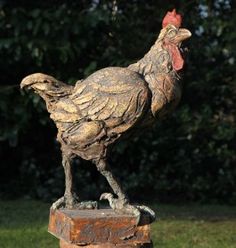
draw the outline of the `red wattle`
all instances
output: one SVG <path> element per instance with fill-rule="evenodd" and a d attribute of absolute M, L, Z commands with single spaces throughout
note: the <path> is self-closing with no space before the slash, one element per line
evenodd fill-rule
<path fill-rule="evenodd" d="M 184 65 L 184 61 L 182 57 L 178 47 L 174 44 L 169 43 L 164 45 L 166 49 L 167 49 L 170 54 L 172 58 L 172 65 L 175 70 L 178 71 L 182 69 Z"/>

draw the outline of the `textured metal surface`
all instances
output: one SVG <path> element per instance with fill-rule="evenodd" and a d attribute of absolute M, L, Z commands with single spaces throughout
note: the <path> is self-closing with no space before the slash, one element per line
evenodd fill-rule
<path fill-rule="evenodd" d="M 48 75 L 38 73 L 25 77 L 21 83 L 21 87 L 31 88 L 44 99 L 51 118 L 56 124 L 58 131 L 57 139 L 61 145 L 65 175 L 66 187 L 64 196 L 52 205 L 52 209 L 65 208 L 86 208 L 86 204 L 80 204 L 73 187 L 73 176 L 71 170 L 71 161 L 76 154 L 86 160 L 90 160 L 96 165 L 98 170 L 107 180 L 117 198 L 109 194 L 103 194 L 101 199 L 107 199 L 113 209 L 121 213 L 134 214 L 139 220 L 140 212 L 149 212 L 153 218 L 155 213 L 146 207 L 138 207 L 132 206 L 120 184 L 112 173 L 107 161 L 107 156 L 112 144 L 122 137 L 130 137 L 128 134 L 143 131 L 144 127 L 150 126 L 156 120 L 158 121 L 173 111 L 179 102 L 181 95 L 181 89 L 179 72 L 183 67 L 184 61 L 181 54 L 180 43 L 192 35 L 189 31 L 179 27 L 182 19 L 173 10 L 164 19 L 164 25 L 156 42 L 144 57 L 137 62 L 125 68 L 117 67 L 108 67 L 95 72 L 84 80 L 80 80 L 72 87 Z M 87 208 L 96 208 L 96 204 L 87 203 Z"/>

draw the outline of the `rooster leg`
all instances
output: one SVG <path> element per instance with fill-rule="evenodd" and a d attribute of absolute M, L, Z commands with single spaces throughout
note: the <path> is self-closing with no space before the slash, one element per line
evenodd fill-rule
<path fill-rule="evenodd" d="M 64 195 L 65 199 L 65 207 L 71 209 L 73 209 L 75 206 L 79 201 L 79 199 L 74 190 L 72 168 L 71 163 L 72 165 L 72 160 L 71 156 L 70 156 L 63 154 L 62 164 L 64 168 L 65 176 L 65 191 Z"/>
<path fill-rule="evenodd" d="M 141 214 L 141 213 L 148 214 L 150 217 L 150 222 L 153 222 L 155 219 L 155 212 L 148 207 L 144 206 L 135 206 L 130 204 L 128 199 L 117 180 L 112 174 L 112 173 L 108 165 L 105 160 L 100 160 L 97 164 L 98 171 L 106 178 L 109 184 L 118 198 L 114 198 L 114 196 L 110 193 L 103 193 L 100 198 L 100 200 L 104 200 L 104 199 L 108 200 L 111 207 L 115 212 L 122 214 L 127 214 L 135 216 L 137 219 L 137 226 L 140 220 Z"/>
<path fill-rule="evenodd" d="M 106 179 L 114 192 L 118 197 L 118 199 L 122 205 L 123 205 L 128 202 L 128 199 L 126 195 L 121 187 L 119 182 L 118 181 L 113 175 L 109 166 L 106 161 L 101 159 L 96 164 L 98 170 Z"/>
<path fill-rule="evenodd" d="M 62 164 L 64 168 L 65 176 L 65 191 L 64 196 L 59 199 L 54 203 L 52 205 L 51 209 L 55 210 L 56 209 L 64 208 L 73 209 L 92 209 L 97 208 L 97 202 L 90 201 L 86 202 L 79 202 L 79 198 L 75 192 L 73 182 L 73 178 L 71 164 L 72 157 L 67 155 L 63 154 Z"/>
<path fill-rule="evenodd" d="M 77 203 L 78 205 L 79 200 L 78 197 L 74 191 L 72 174 L 71 161 L 72 160 L 70 155 L 67 155 L 63 153 L 62 164 L 64 168 L 65 176 L 65 191 L 64 196 L 59 199 L 54 203 L 53 204 L 51 208 L 54 209 L 64 208 L 68 208 L 70 209 L 74 208 Z"/>
<path fill-rule="evenodd" d="M 100 200 L 104 200 L 104 199 L 108 200 L 111 207 L 115 212 L 120 213 L 133 215 L 137 217 L 137 223 L 139 222 L 140 216 L 140 210 L 135 207 L 129 204 L 129 202 L 128 198 L 122 189 L 119 182 L 117 180 L 113 175 L 106 161 L 101 159 L 96 163 L 98 171 L 105 177 L 114 192 L 118 197 L 119 198 L 114 198 L 112 194 L 110 193 L 104 193 L 101 195 Z"/>

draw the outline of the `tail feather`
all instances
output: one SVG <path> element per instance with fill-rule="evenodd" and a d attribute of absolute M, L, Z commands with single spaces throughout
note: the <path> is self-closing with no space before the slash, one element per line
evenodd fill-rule
<path fill-rule="evenodd" d="M 59 81 L 53 77 L 42 73 L 35 73 L 27 76 L 22 80 L 20 85 L 21 87 L 22 88 L 26 86 L 29 86 L 36 83 L 45 83 L 49 82 L 54 83 L 58 83 Z"/>

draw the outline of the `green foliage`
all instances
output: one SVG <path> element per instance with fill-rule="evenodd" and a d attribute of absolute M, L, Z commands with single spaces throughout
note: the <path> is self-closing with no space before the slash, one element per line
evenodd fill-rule
<path fill-rule="evenodd" d="M 236 203 L 236 148 L 235 138 L 236 134 L 235 109 L 236 92 L 235 71 L 236 36 L 235 27 L 236 19 L 234 2 L 228 1 L 187 1 L 181 5 L 179 1 L 127 1 L 118 0 L 116 7 L 113 1 L 56 1 L 52 4 L 37 1 L 29 4 L 4 2 L 0 10 L 0 52 L 1 56 L 0 67 L 0 137 L 1 181 L 0 196 L 28 195 L 48 199 L 62 195 L 63 189 L 63 170 L 60 165 L 59 146 L 55 141 L 56 130 L 49 118 L 43 102 L 37 96 L 20 92 L 18 84 L 25 75 L 38 71 L 47 73 L 72 84 L 77 80 L 100 68 L 112 65 L 124 66 L 142 57 L 154 42 L 161 27 L 161 19 L 165 12 L 175 6 L 184 14 L 184 26 L 190 29 L 194 35 L 188 45 L 190 50 L 186 64 L 183 87 L 183 99 L 177 111 L 169 118 L 157 124 L 155 129 L 142 134 L 131 143 L 124 142 L 118 145 L 112 157 L 114 171 L 122 180 L 132 197 L 144 199 L 152 197 L 165 201 L 189 200 Z M 89 166 L 87 162 L 80 161 L 77 175 L 79 184 L 78 189 L 87 198 L 97 198 L 99 193 L 103 192 L 105 183 L 93 167 Z"/>

